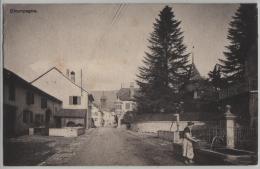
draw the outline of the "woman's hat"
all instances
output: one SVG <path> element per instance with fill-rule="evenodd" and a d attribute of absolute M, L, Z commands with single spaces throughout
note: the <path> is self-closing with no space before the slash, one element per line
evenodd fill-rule
<path fill-rule="evenodd" d="M 194 125 L 194 123 L 190 121 L 188 122 L 188 126 L 193 125 Z"/>

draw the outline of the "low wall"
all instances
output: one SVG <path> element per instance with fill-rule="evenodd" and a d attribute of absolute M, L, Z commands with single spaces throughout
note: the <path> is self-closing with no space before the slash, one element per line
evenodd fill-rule
<path fill-rule="evenodd" d="M 176 122 L 168 121 L 148 121 L 144 122 L 139 122 L 131 124 L 131 130 L 138 132 L 151 132 L 156 133 L 160 130 L 164 131 L 176 131 L 177 129 L 177 124 Z M 179 129 L 180 131 L 185 130 L 183 129 L 187 126 L 187 122 L 189 121 L 180 121 L 179 124 Z M 193 121 L 195 125 L 200 126 L 206 125 L 205 124 L 205 123 L 200 121 Z M 171 130 L 170 129 L 171 127 Z"/>
<path fill-rule="evenodd" d="M 63 128 L 50 128 L 49 131 L 49 136 L 55 136 L 70 137 L 76 137 L 85 133 L 85 129 L 81 127 L 67 127 Z"/>
<path fill-rule="evenodd" d="M 158 133 L 158 137 L 165 140 L 172 141 L 174 140 L 174 132 L 170 131 L 163 131 L 159 130 Z"/>

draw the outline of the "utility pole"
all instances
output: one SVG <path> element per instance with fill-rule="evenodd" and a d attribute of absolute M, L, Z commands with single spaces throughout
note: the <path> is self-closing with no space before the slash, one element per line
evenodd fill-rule
<path fill-rule="evenodd" d="M 81 71 L 81 96 L 83 96 L 82 81 L 82 68 Z"/>

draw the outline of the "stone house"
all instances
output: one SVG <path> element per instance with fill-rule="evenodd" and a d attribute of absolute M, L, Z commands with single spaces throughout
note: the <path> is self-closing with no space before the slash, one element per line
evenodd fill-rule
<path fill-rule="evenodd" d="M 94 100 L 93 96 L 82 86 L 82 72 L 80 78 L 77 78 L 80 76 L 76 76 L 76 73 L 67 69 L 66 75 L 61 71 L 55 67 L 53 67 L 41 75 L 31 82 L 34 85 L 56 97 L 63 101 L 62 108 L 60 111 L 55 117 L 56 122 L 57 126 L 55 127 L 76 126 L 83 126 L 87 128 L 91 127 L 91 113 L 92 103 Z M 81 85 L 77 84 L 78 79 L 80 79 Z"/>
<path fill-rule="evenodd" d="M 38 88 L 34 86 L 16 74 L 9 70 L 4 68 L 3 71 L 3 120 L 4 136 L 12 136 L 24 134 L 28 133 L 28 129 L 31 127 L 51 127 L 55 126 L 55 122 L 54 118 L 55 114 L 59 112 L 62 105 L 62 101 Z"/>

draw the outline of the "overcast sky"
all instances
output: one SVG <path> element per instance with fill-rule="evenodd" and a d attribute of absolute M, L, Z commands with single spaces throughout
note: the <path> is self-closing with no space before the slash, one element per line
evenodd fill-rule
<path fill-rule="evenodd" d="M 121 5 L 117 4 L 103 5 L 92 5 L 6 5 L 4 13 L 4 67 L 13 71 L 28 81 L 32 80 L 54 66 L 56 66 L 64 72 L 68 68 L 75 71 L 78 79 L 80 74 L 80 69 L 83 69 L 83 83 L 86 89 L 91 90 L 104 90 L 119 89 L 122 82 L 126 87 L 132 81 L 136 80 L 137 69 L 142 63 L 145 51 L 148 51 L 147 46 L 147 40 L 150 34 L 153 30 L 153 23 L 165 4 L 144 4 L 140 5 L 128 4 Z M 177 19 L 182 21 L 181 26 L 184 33 L 184 42 L 188 48 L 188 52 L 191 52 L 192 46 L 195 46 L 194 53 L 195 63 L 201 75 L 206 76 L 209 71 L 213 69 L 219 58 L 223 58 L 223 52 L 228 42 L 226 39 L 227 33 L 231 19 L 239 5 L 235 4 L 216 5 L 211 4 L 183 5 L 170 4 L 175 14 Z M 10 13 L 10 9 L 32 9 L 38 11 L 35 13 Z"/>

